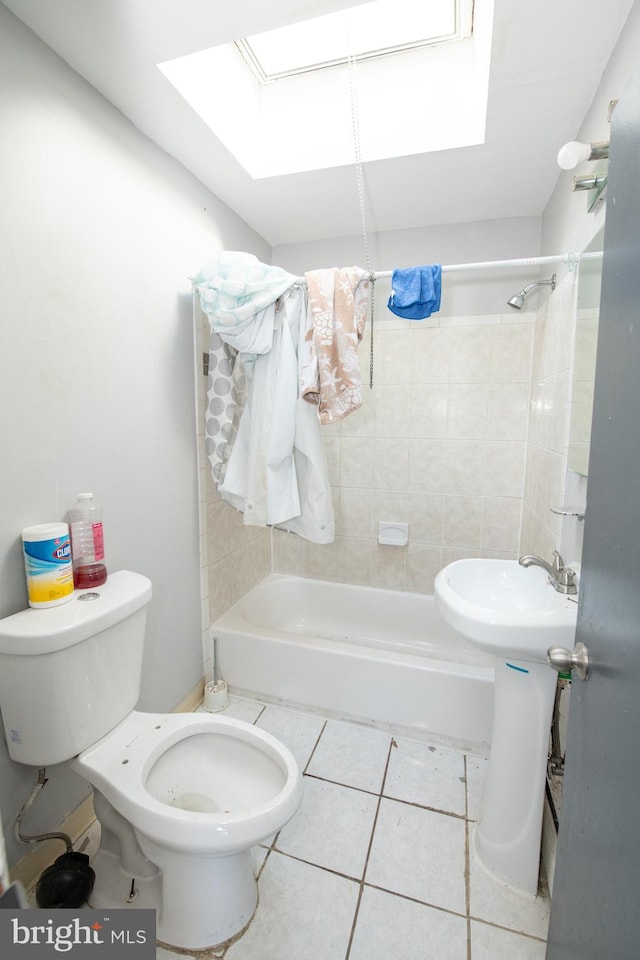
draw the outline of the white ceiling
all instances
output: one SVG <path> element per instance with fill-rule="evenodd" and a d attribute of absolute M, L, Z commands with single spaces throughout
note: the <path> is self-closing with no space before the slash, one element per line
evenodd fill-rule
<path fill-rule="evenodd" d="M 3 0 L 4 4 L 148 136 L 191 171 L 272 245 L 360 233 L 360 216 L 354 166 L 253 180 L 157 69 L 158 63 L 298 20 L 327 13 L 363 0 L 142 0 Z M 541 216 L 558 177 L 556 154 L 562 143 L 575 138 L 634 0 L 609 0 L 605 6 L 580 0 L 495 0 L 494 35 L 485 144 L 367 163 L 365 173 L 369 230 L 378 231 L 509 217 Z M 424 90 L 425 107 L 438 90 Z M 381 115 L 380 124 L 391 124 L 394 117 Z"/>

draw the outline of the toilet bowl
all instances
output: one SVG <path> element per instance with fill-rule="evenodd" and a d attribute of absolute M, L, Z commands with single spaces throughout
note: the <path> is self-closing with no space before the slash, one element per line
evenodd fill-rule
<path fill-rule="evenodd" d="M 72 769 L 94 786 L 94 807 L 101 826 L 101 847 L 92 864 L 97 872 L 90 905 L 98 907 L 148 907 L 156 910 L 158 941 L 181 950 L 203 950 L 218 946 L 239 935 L 249 922 L 257 904 L 257 887 L 252 868 L 250 849 L 278 831 L 294 815 L 302 796 L 302 777 L 292 754 L 271 735 L 247 723 L 216 714 L 152 714 L 134 710 L 140 693 L 146 616 L 152 593 L 150 580 L 136 573 L 120 570 L 94 591 L 75 591 L 69 603 L 46 609 L 27 609 L 0 621 L 0 705 L 9 755 L 14 761 L 38 767 L 70 761 Z"/>
<path fill-rule="evenodd" d="M 162 872 L 161 899 L 157 920 L 157 937 L 162 943 L 187 949 L 202 949 L 223 943 L 240 933 L 251 920 L 258 900 L 249 849 L 276 833 L 298 809 L 303 784 L 296 762 L 288 750 L 271 735 L 242 721 L 208 714 L 148 714 L 134 711 L 115 729 L 70 762 L 73 769 L 92 784 L 113 809 L 133 828 L 136 843 L 145 857 Z M 125 907 L 134 879 L 140 887 L 140 865 L 127 864 L 139 877 L 117 864 L 122 880 L 114 890 L 112 861 L 109 899 L 119 898 Z M 106 906 L 99 881 L 92 905 Z M 96 813 L 100 820 L 102 806 L 96 803 Z M 116 829 L 122 849 L 123 841 L 121 830 Z M 112 818 L 107 827 L 114 833 Z"/>

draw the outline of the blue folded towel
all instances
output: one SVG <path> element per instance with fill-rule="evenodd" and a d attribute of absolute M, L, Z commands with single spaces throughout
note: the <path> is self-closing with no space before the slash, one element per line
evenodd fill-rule
<path fill-rule="evenodd" d="M 439 264 L 425 266 L 401 269 L 394 269 L 392 277 L 392 291 L 387 304 L 389 310 L 395 314 L 406 319 L 424 319 L 440 309 L 441 293 L 441 268 Z"/>

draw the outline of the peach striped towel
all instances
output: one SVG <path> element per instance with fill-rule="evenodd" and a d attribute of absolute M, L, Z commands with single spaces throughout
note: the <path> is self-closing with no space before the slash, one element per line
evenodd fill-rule
<path fill-rule="evenodd" d="M 370 276 L 362 269 L 356 266 L 340 269 L 334 268 L 306 273 L 308 300 L 306 329 L 300 357 L 300 377 L 301 395 L 306 401 L 317 404 L 320 422 L 325 425 L 342 419 L 362 405 L 362 391 L 358 347 L 363 335 L 370 299 Z"/>

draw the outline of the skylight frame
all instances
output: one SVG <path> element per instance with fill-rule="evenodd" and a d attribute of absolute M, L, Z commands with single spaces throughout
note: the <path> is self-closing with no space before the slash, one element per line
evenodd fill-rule
<path fill-rule="evenodd" d="M 495 0 L 460 0 L 462 10 L 468 11 L 472 30 L 456 41 L 376 58 L 360 65 L 354 78 L 350 62 L 334 69 L 315 70 L 277 82 L 260 84 L 231 41 L 158 63 L 157 67 L 253 181 L 353 165 L 353 120 L 352 79 L 356 81 L 361 157 L 364 163 L 479 145 L 485 142 Z M 325 35 L 330 46 L 335 38 L 353 37 L 354 53 L 378 45 L 378 38 L 369 26 L 376 18 L 361 23 L 352 19 L 345 30 L 342 24 L 315 25 L 306 37 L 288 33 L 266 51 L 270 68 L 281 49 L 295 52 L 285 65 L 289 67 L 313 58 L 315 37 Z M 406 31 L 425 22 L 408 17 L 409 4 L 394 0 L 393 6 L 379 8 L 383 40 L 396 43 L 413 37 Z M 346 52 L 344 43 L 331 48 L 331 54 Z M 428 111 L 429 123 L 415 122 Z M 393 123 L 380 122 L 383 115 L 393 117 Z M 268 146 L 256 151 L 256 141 Z"/>
<path fill-rule="evenodd" d="M 454 29 L 449 33 L 385 47 L 365 51 L 333 59 L 329 59 L 289 69 L 268 73 L 261 64 L 260 58 L 251 45 L 249 36 L 232 42 L 234 46 L 258 82 L 263 85 L 280 80 L 318 72 L 336 67 L 344 66 L 350 62 L 364 62 L 424 48 L 430 46 L 436 46 L 453 42 L 470 37 L 473 32 L 473 0 L 453 0 Z"/>

